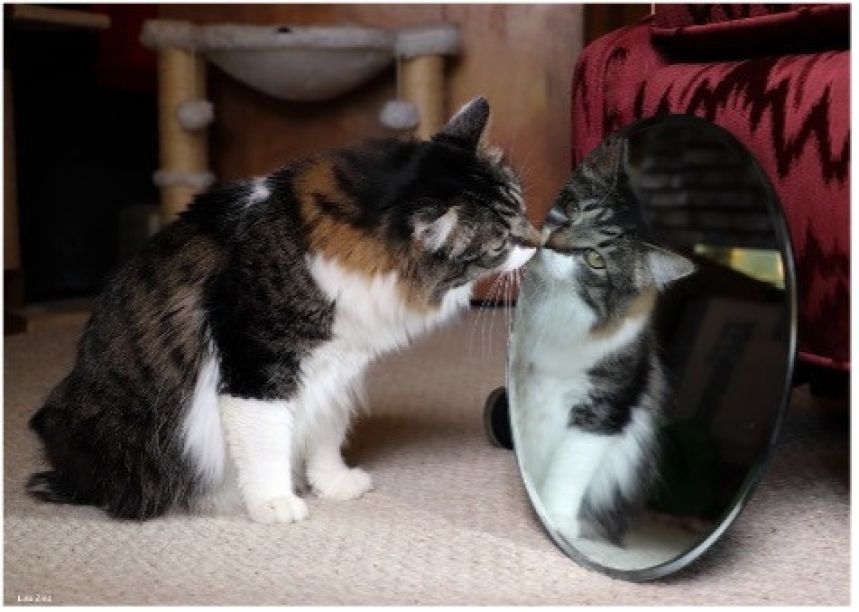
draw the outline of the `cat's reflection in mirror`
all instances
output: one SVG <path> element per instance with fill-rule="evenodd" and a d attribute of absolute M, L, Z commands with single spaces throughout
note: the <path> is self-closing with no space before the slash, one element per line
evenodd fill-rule
<path fill-rule="evenodd" d="M 559 194 L 543 227 L 545 246 L 531 261 L 523 283 L 514 333 L 520 338 L 511 356 L 516 410 L 513 423 L 518 432 L 519 458 L 551 526 L 569 541 L 581 537 L 606 539 L 619 544 L 656 479 L 658 423 L 669 392 L 651 321 L 659 291 L 671 282 L 694 272 L 691 261 L 642 240 L 639 221 L 626 182 L 626 141 L 618 137 L 607 140 L 585 160 Z"/>

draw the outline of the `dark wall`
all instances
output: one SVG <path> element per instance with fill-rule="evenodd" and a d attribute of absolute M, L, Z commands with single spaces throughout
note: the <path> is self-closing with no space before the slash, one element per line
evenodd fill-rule
<path fill-rule="evenodd" d="M 584 45 L 589 44 L 601 36 L 619 28 L 637 23 L 637 22 L 651 13 L 651 4 L 585 4 L 584 9 Z"/>
<path fill-rule="evenodd" d="M 157 110 L 154 90 L 141 92 L 106 87 L 99 84 L 99 33 L 90 31 L 23 28 L 6 20 L 6 61 L 12 72 L 13 105 L 17 154 L 18 201 L 22 260 L 27 302 L 92 295 L 98 291 L 110 271 L 119 263 L 117 236 L 121 212 L 137 204 L 156 204 L 158 196 L 150 178 L 157 165 Z"/>

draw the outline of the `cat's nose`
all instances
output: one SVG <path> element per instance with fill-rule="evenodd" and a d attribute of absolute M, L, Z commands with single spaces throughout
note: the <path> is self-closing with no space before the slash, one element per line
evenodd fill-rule
<path fill-rule="evenodd" d="M 517 269 L 527 263 L 536 252 L 536 247 L 525 247 L 516 245 L 511 250 L 506 260 L 499 269 L 501 272 L 509 272 Z"/>
<path fill-rule="evenodd" d="M 538 248 L 542 246 L 544 242 L 544 235 L 527 220 L 523 223 L 523 228 L 520 237 L 520 242 L 525 246 L 536 248 Z"/>

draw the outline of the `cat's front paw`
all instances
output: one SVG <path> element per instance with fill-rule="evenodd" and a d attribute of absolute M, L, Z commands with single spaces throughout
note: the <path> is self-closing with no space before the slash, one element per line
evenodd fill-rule
<path fill-rule="evenodd" d="M 561 500 L 549 498 L 545 507 L 548 523 L 566 540 L 570 542 L 577 540 L 581 535 L 580 524 L 575 515 L 571 510 L 571 504 L 556 503 Z"/>
<path fill-rule="evenodd" d="M 314 491 L 319 497 L 336 500 L 348 500 L 357 499 L 373 489 L 372 477 L 362 468 L 345 468 L 338 470 L 310 475 L 310 483 Z"/>
<path fill-rule="evenodd" d="M 309 511 L 304 500 L 297 496 L 286 496 L 248 504 L 248 511 L 251 519 L 256 522 L 263 523 L 286 523 L 297 522 L 306 519 L 309 515 Z"/>

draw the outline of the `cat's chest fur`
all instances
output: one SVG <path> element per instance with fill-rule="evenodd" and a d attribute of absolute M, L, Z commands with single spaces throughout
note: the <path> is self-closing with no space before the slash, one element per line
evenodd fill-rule
<path fill-rule="evenodd" d="M 318 255 L 308 257 L 308 265 L 311 275 L 326 296 L 335 303 L 335 315 L 328 349 L 335 349 L 347 360 L 366 361 L 382 353 L 405 346 L 414 338 L 446 321 L 468 304 L 471 292 L 471 282 L 447 293 L 439 307 L 431 311 L 411 307 L 403 297 L 396 272 L 379 273 L 372 276 L 349 270 L 333 260 Z"/>
<path fill-rule="evenodd" d="M 339 408 L 348 410 L 362 401 L 361 376 L 370 361 L 383 353 L 406 346 L 412 339 L 451 317 L 462 307 L 468 304 L 471 288 L 470 284 L 450 292 L 437 311 L 428 313 L 412 310 L 405 304 L 397 285 L 396 273 L 379 274 L 372 277 L 346 269 L 335 261 L 318 255 L 307 257 L 307 265 L 312 277 L 326 296 L 335 303 L 335 313 L 329 339 L 318 346 L 302 359 L 301 368 L 302 385 L 299 397 L 304 409 L 300 414 L 305 423 L 297 423 L 298 427 L 305 428 Z"/>

